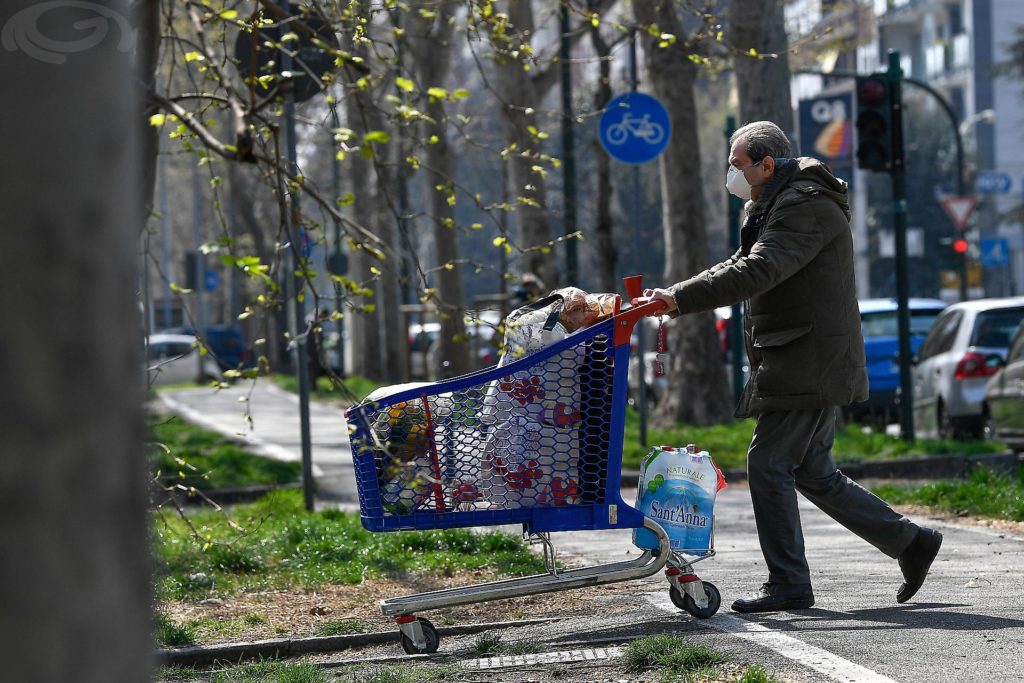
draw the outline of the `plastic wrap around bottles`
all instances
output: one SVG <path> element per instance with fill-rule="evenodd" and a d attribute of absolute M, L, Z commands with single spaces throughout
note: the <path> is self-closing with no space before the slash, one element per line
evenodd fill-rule
<path fill-rule="evenodd" d="M 707 451 L 699 451 L 695 445 L 691 444 L 682 449 L 665 446 L 654 446 L 641 465 L 636 508 L 647 517 L 659 523 L 668 534 L 672 551 L 704 556 L 712 547 L 715 499 L 718 491 L 727 486 L 724 478 Z M 638 548 L 655 550 L 659 547 L 653 532 L 640 528 L 633 531 L 633 542 Z"/>

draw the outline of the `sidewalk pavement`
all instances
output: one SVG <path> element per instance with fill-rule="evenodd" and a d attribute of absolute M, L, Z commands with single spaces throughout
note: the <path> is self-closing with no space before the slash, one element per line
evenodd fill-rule
<path fill-rule="evenodd" d="M 279 460 L 301 462 L 301 434 L 297 396 L 281 389 L 265 378 L 254 382 L 244 382 L 216 391 L 203 387 L 157 392 L 159 400 L 170 410 L 190 422 L 240 441 L 252 452 Z M 358 506 L 347 426 L 342 408 L 329 403 L 310 400 L 310 430 L 313 473 L 317 488 L 317 499 L 335 506 Z M 246 418 L 247 403 L 251 424 Z"/>

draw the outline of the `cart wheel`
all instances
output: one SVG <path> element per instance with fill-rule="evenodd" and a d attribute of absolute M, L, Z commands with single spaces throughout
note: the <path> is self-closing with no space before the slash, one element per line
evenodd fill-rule
<path fill-rule="evenodd" d="M 428 654 L 436 652 L 439 646 L 439 636 L 436 629 L 428 619 L 422 618 L 417 618 L 424 633 L 425 643 L 424 649 L 418 649 L 410 638 L 401 632 L 401 643 L 404 651 L 408 654 Z"/>
<path fill-rule="evenodd" d="M 703 586 L 708 598 L 708 606 L 703 608 L 698 607 L 690 595 L 679 591 L 674 585 L 670 590 L 670 598 L 674 605 L 695 617 L 701 619 L 707 619 L 717 613 L 721 603 L 721 596 L 719 591 L 715 585 L 707 581 L 703 581 Z"/>

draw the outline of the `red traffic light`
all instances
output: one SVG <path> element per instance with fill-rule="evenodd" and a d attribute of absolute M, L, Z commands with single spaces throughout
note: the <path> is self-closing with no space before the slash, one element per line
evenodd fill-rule
<path fill-rule="evenodd" d="M 858 101 L 863 106 L 877 106 L 883 104 L 887 98 L 887 86 L 885 82 L 879 78 L 864 78 L 858 85 Z"/>
<path fill-rule="evenodd" d="M 967 252 L 968 248 L 968 244 L 967 240 L 963 239 L 957 239 L 953 241 L 952 246 L 954 251 L 959 254 L 963 254 Z"/>

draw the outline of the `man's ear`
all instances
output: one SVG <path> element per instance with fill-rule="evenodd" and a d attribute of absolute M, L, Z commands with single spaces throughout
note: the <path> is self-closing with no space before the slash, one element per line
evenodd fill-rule
<path fill-rule="evenodd" d="M 774 175 L 775 165 L 775 161 L 774 157 L 766 156 L 762 163 L 762 170 L 766 178 L 770 178 Z"/>

